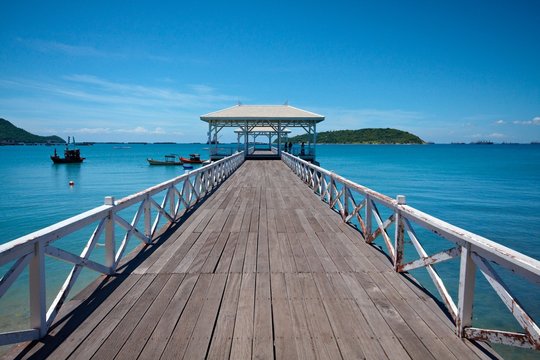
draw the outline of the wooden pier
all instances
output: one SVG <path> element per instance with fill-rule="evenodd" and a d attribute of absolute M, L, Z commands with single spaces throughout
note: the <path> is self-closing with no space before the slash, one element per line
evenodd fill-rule
<path fill-rule="evenodd" d="M 342 221 L 342 217 L 323 202 L 281 161 L 246 161 L 187 217 L 161 235 L 152 244 L 142 244 L 140 252 L 128 255 L 119 265 L 115 276 L 104 275 L 63 306 L 44 339 L 19 344 L 8 354 L 7 358 L 104 359 L 200 359 L 204 358 L 351 359 L 485 359 L 497 356 L 488 348 L 455 335 L 456 327 L 437 302 L 406 275 L 396 272 L 390 259 L 375 247 L 361 240 L 358 232 Z"/>

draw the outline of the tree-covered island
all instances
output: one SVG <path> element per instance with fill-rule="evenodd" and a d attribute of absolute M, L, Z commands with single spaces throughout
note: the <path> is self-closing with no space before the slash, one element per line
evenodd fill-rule
<path fill-rule="evenodd" d="M 65 140 L 57 136 L 43 136 L 35 135 L 23 129 L 17 127 L 7 120 L 0 118 L 0 145 L 27 144 L 52 144 L 65 143 Z"/>
<path fill-rule="evenodd" d="M 321 132 L 317 134 L 317 143 L 322 144 L 427 144 L 421 138 L 408 132 L 389 128 L 364 128 L 366 129 L 352 130 L 341 130 Z M 308 141 L 308 134 L 304 134 L 288 138 L 288 141 L 295 143 L 306 142 Z"/>

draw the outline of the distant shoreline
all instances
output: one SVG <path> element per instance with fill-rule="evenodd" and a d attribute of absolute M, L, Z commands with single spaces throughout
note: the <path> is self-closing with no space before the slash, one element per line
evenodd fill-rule
<path fill-rule="evenodd" d="M 485 145 L 487 144 L 469 143 L 439 143 L 427 142 L 422 144 L 400 143 L 318 143 L 315 145 L 320 146 L 336 145 L 340 146 L 347 145 L 372 146 L 386 146 L 390 145 L 401 146 L 415 146 L 438 145 L 469 146 L 474 146 L 487 147 L 479 145 Z M 76 146 L 105 145 L 195 145 L 202 145 L 202 143 L 186 142 L 187 143 L 175 142 L 100 142 L 83 142 L 81 143 L 77 143 Z M 45 146 L 49 147 L 54 146 L 65 146 L 65 143 L 14 143 L 6 144 L 0 143 L 0 147 L 17 146 Z M 514 145 L 540 145 L 540 142 L 520 143 L 506 143 L 492 143 L 487 145 L 503 145 L 507 146 Z M 236 146 L 238 143 L 222 143 L 223 146 Z M 275 146 L 278 144 L 272 144 Z"/>

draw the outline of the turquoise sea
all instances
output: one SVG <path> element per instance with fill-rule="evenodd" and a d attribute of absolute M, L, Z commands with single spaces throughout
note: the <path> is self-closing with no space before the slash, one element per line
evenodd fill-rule
<path fill-rule="evenodd" d="M 540 259 L 540 145 L 416 145 L 404 146 L 382 145 L 317 145 L 317 158 L 323 167 L 361 184 L 392 197 L 401 194 L 406 195 L 408 204 L 441 219 L 514 249 L 536 259 Z M 184 173 L 181 167 L 148 166 L 146 157 L 160 158 L 169 153 L 185 155 L 197 151 L 205 158 L 207 145 L 195 144 L 97 144 L 80 148 L 87 160 L 81 165 L 53 165 L 49 158 L 55 148 L 44 146 L 0 146 L 1 199 L 0 204 L 0 243 L 4 243 L 102 204 L 105 196 L 123 197 Z M 517 329 L 513 320 L 494 292 L 490 290 L 485 280 L 478 275 L 474 325 L 505 329 Z M 16 327 L 27 310 L 27 291 L 23 273 L 21 279 L 0 302 L 0 327 Z M 502 275 L 525 308 L 540 322 L 540 288 L 503 271 Z M 453 295 L 457 292 L 458 273 L 456 264 L 460 262 L 455 260 L 436 267 Z M 451 248 L 451 243 L 420 231 L 421 242 L 427 250 L 436 251 Z M 65 267 L 54 263 L 48 273 L 52 293 L 62 280 L 61 274 Z M 423 269 L 412 273 L 429 289 L 435 291 Z M 502 349 L 505 356 L 520 358 L 524 356 L 534 357 L 538 354 Z M 80 275 L 86 282 L 96 274 L 88 271 Z M 410 244 L 407 249 L 407 257 L 413 259 Z M 76 185 L 69 187 L 69 181 L 74 181 Z"/>

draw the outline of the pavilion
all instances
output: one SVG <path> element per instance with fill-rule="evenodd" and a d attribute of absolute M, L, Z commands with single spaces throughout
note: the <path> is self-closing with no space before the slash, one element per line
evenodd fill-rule
<path fill-rule="evenodd" d="M 227 127 L 237 128 L 235 132 L 238 136 L 239 145 L 244 151 L 245 157 L 250 159 L 267 158 L 280 158 L 281 152 L 285 150 L 286 139 L 291 128 L 302 128 L 308 135 L 307 144 L 295 144 L 291 150 L 286 150 L 308 161 L 315 161 L 316 129 L 316 124 L 324 120 L 324 116 L 288 105 L 247 105 L 239 104 L 232 107 L 203 115 L 199 118 L 209 124 L 208 141 L 210 148 L 210 156 L 213 161 L 230 154 L 231 149 L 227 149 L 219 145 L 217 140 L 219 132 Z M 271 151 L 256 149 L 256 137 L 263 134 L 272 138 L 277 137 L 276 147 L 271 147 Z M 244 144 L 239 143 L 241 138 Z M 251 143 L 250 139 L 255 139 Z"/>

